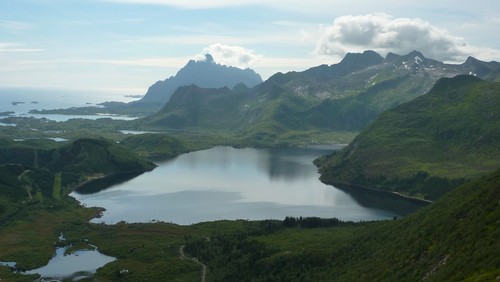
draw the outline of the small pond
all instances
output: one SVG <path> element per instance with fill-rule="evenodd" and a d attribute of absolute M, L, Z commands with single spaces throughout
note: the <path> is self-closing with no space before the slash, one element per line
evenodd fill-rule
<path fill-rule="evenodd" d="M 79 250 L 66 255 L 65 253 L 68 247 L 61 247 L 56 249 L 56 253 L 46 266 L 36 269 L 26 271 L 25 274 L 40 274 L 44 280 L 41 281 L 58 281 L 64 279 L 62 278 L 76 281 L 87 277 L 91 277 L 96 271 L 99 268 L 117 259 L 116 258 L 104 255 L 95 248 L 92 250 Z"/>

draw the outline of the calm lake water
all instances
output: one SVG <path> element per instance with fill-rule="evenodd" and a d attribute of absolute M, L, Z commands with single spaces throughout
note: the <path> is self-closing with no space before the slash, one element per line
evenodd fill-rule
<path fill-rule="evenodd" d="M 81 195 L 75 192 L 71 195 L 87 206 L 98 206 L 106 209 L 102 217 L 92 221 L 113 224 L 120 221 L 131 222 L 148 222 L 156 220 L 186 225 L 200 222 L 227 219 L 247 219 L 251 220 L 272 219 L 283 219 L 287 216 L 303 216 L 336 217 L 343 220 L 371 220 L 390 219 L 396 216 L 403 216 L 421 207 L 402 199 L 363 193 L 349 193 L 321 183 L 316 168 L 311 162 L 316 158 L 341 148 L 341 146 L 316 146 L 303 148 L 263 149 L 236 149 L 228 147 L 216 147 L 211 149 L 184 154 L 172 160 L 158 163 L 159 167 L 152 171 L 94 194 Z"/>

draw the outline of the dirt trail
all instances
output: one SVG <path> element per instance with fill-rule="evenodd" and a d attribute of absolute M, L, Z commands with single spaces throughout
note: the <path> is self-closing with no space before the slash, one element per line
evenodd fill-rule
<path fill-rule="evenodd" d="M 31 192 L 31 184 L 29 180 L 24 179 L 25 175 L 30 172 L 31 172 L 30 170 L 26 170 L 22 172 L 18 177 L 19 180 L 25 183 L 25 187 L 29 197 L 30 202 L 33 198 Z"/>
<path fill-rule="evenodd" d="M 205 264 L 201 263 L 196 257 L 192 257 L 192 258 L 186 256 L 184 252 L 185 245 L 182 245 L 179 250 L 179 255 L 180 253 L 181 258 L 191 260 L 196 263 L 202 266 L 201 281 L 204 282 L 205 282 L 206 273 L 206 269 L 207 269 Z"/>

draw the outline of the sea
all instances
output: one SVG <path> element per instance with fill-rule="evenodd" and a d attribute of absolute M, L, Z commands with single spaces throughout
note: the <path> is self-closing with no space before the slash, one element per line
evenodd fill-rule
<path fill-rule="evenodd" d="M 137 99 L 124 94 L 122 95 L 114 93 L 93 91 L 52 89 L 34 88 L 0 88 L 0 113 L 14 112 L 8 116 L 23 117 L 31 117 L 40 118 L 44 117 L 51 120 L 60 121 L 65 121 L 69 119 L 75 118 L 96 119 L 106 117 L 125 120 L 135 119 L 136 117 L 121 116 L 105 114 L 105 112 L 101 115 L 51 115 L 30 114 L 29 110 L 35 110 L 64 109 L 74 107 L 86 107 L 90 106 L 101 107 L 99 104 L 107 101 L 130 102 Z"/>

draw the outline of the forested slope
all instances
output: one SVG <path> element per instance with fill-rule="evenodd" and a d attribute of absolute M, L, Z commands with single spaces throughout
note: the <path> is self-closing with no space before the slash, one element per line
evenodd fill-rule
<path fill-rule="evenodd" d="M 498 254 L 500 250 L 500 229 L 498 225 L 500 218 L 500 169 L 486 177 L 470 182 L 454 190 L 429 206 L 405 218 L 399 220 L 367 223 L 345 223 L 333 220 L 310 219 L 306 218 L 293 220 L 289 218 L 282 223 L 272 222 L 261 222 L 259 227 L 251 226 L 246 231 L 230 232 L 219 231 L 215 236 L 194 238 L 188 243 L 186 250 L 206 264 L 209 270 L 208 281 L 422 281 L 494 281 L 500 274 L 500 258 Z"/>
<path fill-rule="evenodd" d="M 454 78 L 444 78 L 438 81 L 429 93 L 385 112 L 364 130 L 344 149 L 332 155 L 315 160 L 321 172 L 321 180 L 327 183 L 343 183 L 359 185 L 434 200 L 458 184 L 495 170 L 500 166 L 500 83 L 483 81 L 473 76 L 458 76 Z"/>

